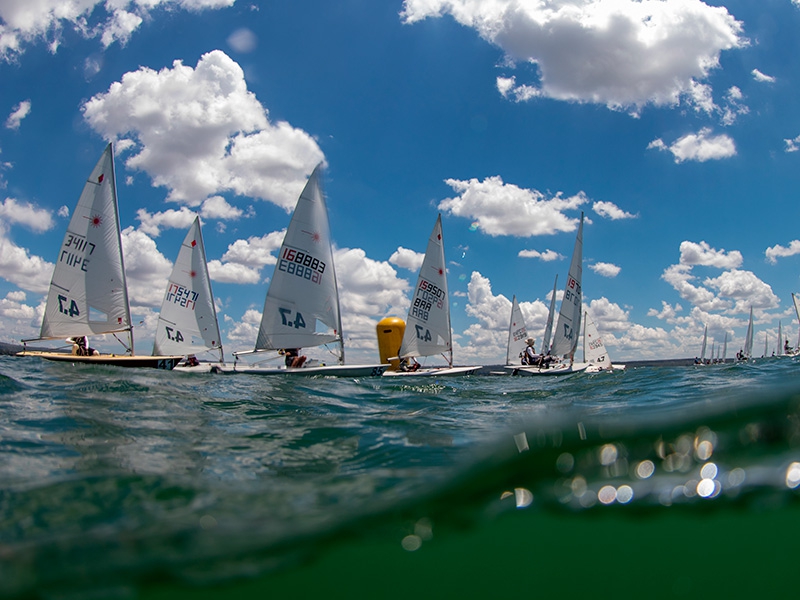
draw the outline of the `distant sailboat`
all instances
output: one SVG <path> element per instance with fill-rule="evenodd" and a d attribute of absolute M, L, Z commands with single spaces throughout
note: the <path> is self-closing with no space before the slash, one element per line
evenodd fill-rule
<path fill-rule="evenodd" d="M 741 352 L 737 353 L 737 360 L 748 360 L 752 358 L 753 340 L 753 311 L 751 306 L 750 308 L 748 327 L 746 332 L 744 346 Z"/>
<path fill-rule="evenodd" d="M 721 358 L 721 362 L 724 364 L 726 360 L 727 348 L 727 331 L 725 334 L 722 353 Z"/>
<path fill-rule="evenodd" d="M 287 229 L 265 300 L 260 326 L 254 351 L 233 354 L 238 358 L 243 355 L 335 344 L 338 348 L 337 364 L 314 364 L 309 362 L 299 367 L 247 365 L 220 366 L 215 369 L 226 373 L 233 372 L 266 375 L 318 375 L 356 377 L 381 375 L 388 365 L 375 364 L 363 365 L 346 365 L 345 360 L 337 280 L 334 266 L 327 209 L 320 182 L 322 165 L 320 164 L 313 171 L 300 196 Z M 281 355 L 272 353 L 273 360 Z"/>
<path fill-rule="evenodd" d="M 49 290 L 39 339 L 22 340 L 26 342 L 69 338 L 74 353 L 22 351 L 21 356 L 37 356 L 48 360 L 77 363 L 172 369 L 183 356 L 137 356 L 134 352 L 133 334 L 122 250 L 112 144 L 108 144 L 86 182 L 64 238 L 55 266 Z M 123 355 L 93 353 L 86 342 L 88 335 L 111 334 L 126 347 Z M 128 338 L 127 345 L 116 337 L 123 332 Z"/>
<path fill-rule="evenodd" d="M 519 365 L 521 357 L 525 350 L 528 334 L 523 316 L 515 295 L 513 295 L 511 316 L 509 326 L 507 349 L 506 365 Z"/>
<path fill-rule="evenodd" d="M 480 366 L 453 367 L 452 334 L 450 319 L 450 311 L 442 228 L 441 215 L 439 215 L 432 231 L 414 291 L 406 322 L 404 333 L 398 355 L 401 361 L 423 357 L 442 355 L 447 361 L 447 367 L 422 367 L 411 370 L 387 370 L 383 376 L 429 376 L 466 375 L 479 370 Z"/>
<path fill-rule="evenodd" d="M 613 364 L 607 350 L 594 322 L 588 317 L 588 313 L 584 311 L 584 361 L 588 365 L 585 370 L 588 373 L 597 373 L 603 371 L 621 371 L 625 369 L 625 365 L 619 364 Z"/>
<path fill-rule="evenodd" d="M 705 359 L 705 355 L 707 346 L 707 324 L 704 329 L 703 341 L 702 342 L 701 351 L 699 359 L 695 361 L 695 364 L 700 365 L 706 365 Z"/>
<path fill-rule="evenodd" d="M 560 357 L 560 362 L 554 364 L 548 368 L 536 366 L 505 367 L 513 369 L 514 374 L 535 376 L 542 375 L 558 375 L 574 373 L 585 370 L 587 363 L 574 363 L 574 354 L 579 340 L 582 309 L 582 258 L 583 240 L 582 236 L 584 216 L 582 212 L 564 293 L 561 303 L 551 351 L 552 357 Z"/>
<path fill-rule="evenodd" d="M 155 336 L 153 355 L 182 354 L 195 358 L 197 354 L 211 351 L 218 354 L 217 362 L 222 363 L 224 359 L 213 293 L 211 286 L 199 217 L 196 217 L 183 241 L 168 282 L 161 308 Z M 207 361 L 195 365 L 191 360 L 175 367 L 180 370 L 193 371 L 209 371 L 211 366 Z"/>

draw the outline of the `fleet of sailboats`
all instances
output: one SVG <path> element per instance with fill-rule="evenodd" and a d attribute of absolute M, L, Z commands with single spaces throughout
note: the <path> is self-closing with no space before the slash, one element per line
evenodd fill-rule
<path fill-rule="evenodd" d="M 550 355 L 556 358 L 557 362 L 541 365 L 534 365 L 506 366 L 516 375 L 539 376 L 547 376 L 571 374 L 585 370 L 588 364 L 574 362 L 574 356 L 579 339 L 582 310 L 582 273 L 583 227 L 584 216 L 582 212 L 564 292 L 554 333 Z"/>
<path fill-rule="evenodd" d="M 458 375 L 474 373 L 480 366 L 459 367 L 453 365 L 452 334 L 441 216 L 437 217 L 418 277 L 397 357 L 406 368 L 386 372 L 387 364 L 346 365 L 341 316 L 325 198 L 321 186 L 321 164 L 314 169 L 295 207 L 267 293 L 254 351 L 236 353 L 234 364 L 226 366 L 199 218 L 195 219 L 181 246 L 165 292 L 156 329 L 152 356 L 135 355 L 121 240 L 113 147 L 108 144 L 87 180 L 64 237 L 52 277 L 39 337 L 25 340 L 26 349 L 18 354 L 65 362 L 172 369 L 185 357 L 192 359 L 177 369 L 229 373 L 364 376 L 401 376 Z M 625 369 L 612 363 L 595 323 L 582 310 L 582 262 L 584 217 L 582 212 L 557 322 L 553 329 L 558 280 L 556 276 L 541 348 L 555 362 L 541 365 L 520 365 L 529 335 L 517 298 L 513 296 L 505 367 L 518 375 L 552 375 Z M 312 359 L 301 365 L 273 364 L 298 349 L 331 345 L 335 365 Z M 91 335 L 113 335 L 125 347 L 122 353 L 101 354 L 88 348 L 85 340 Z M 727 333 L 722 347 L 712 345 L 711 358 L 706 362 L 708 330 L 705 326 L 699 363 L 724 362 L 727 351 Z M 73 345 L 73 352 L 27 350 L 28 342 L 62 339 Z M 753 358 L 753 310 L 751 306 L 745 340 L 737 360 Z M 800 336 L 794 350 L 783 339 L 782 325 L 779 321 L 775 356 L 799 354 Z M 444 356 L 446 366 L 407 368 L 417 357 Z M 239 363 L 240 357 L 268 353 L 267 363 Z M 583 318 L 584 362 L 574 360 Z M 194 358 L 212 352 L 215 361 L 204 360 L 199 368 Z M 793 304 L 800 324 L 800 297 L 792 292 Z M 768 352 L 768 335 L 765 331 L 765 357 Z"/>

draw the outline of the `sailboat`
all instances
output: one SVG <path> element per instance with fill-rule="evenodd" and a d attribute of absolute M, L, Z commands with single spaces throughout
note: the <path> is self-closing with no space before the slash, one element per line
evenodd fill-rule
<path fill-rule="evenodd" d="M 165 291 L 156 330 L 153 352 L 154 356 L 169 354 L 183 354 L 195 360 L 197 354 L 208 352 L 218 353 L 218 363 L 224 362 L 224 357 L 213 294 L 211 287 L 199 216 L 194 221 L 182 243 Z M 176 366 L 176 370 L 196 372 L 210 372 L 212 363 L 188 360 Z"/>
<path fill-rule="evenodd" d="M 748 327 L 746 333 L 744 347 L 737 355 L 737 360 L 744 361 L 748 360 L 752 357 L 753 339 L 753 311 L 751 305 L 750 310 Z"/>
<path fill-rule="evenodd" d="M 450 310 L 443 241 L 441 215 L 438 216 L 430 237 L 414 291 L 398 356 L 400 361 L 442 354 L 447 361 L 447 367 L 422 367 L 411 370 L 387 370 L 383 376 L 431 376 L 466 375 L 479 370 L 481 366 L 453 366 L 452 343 L 452 333 L 450 321 Z"/>
<path fill-rule="evenodd" d="M 528 334 L 521 309 L 514 294 L 512 301 L 512 308 L 509 326 L 507 349 L 506 365 L 519 365 L 521 357 L 525 351 Z"/>
<path fill-rule="evenodd" d="M 322 167 L 321 163 L 313 171 L 298 200 L 279 252 L 278 259 L 267 293 L 254 351 L 234 353 L 236 360 L 232 366 L 215 366 L 212 370 L 225 373 L 233 372 L 266 375 L 316 375 L 356 377 L 381 375 L 388 365 L 379 364 L 357 365 L 346 365 L 345 360 L 338 290 L 330 237 L 327 209 L 320 181 Z M 267 360 L 283 359 L 282 351 L 321 346 L 334 343 L 338 348 L 335 365 L 310 360 L 298 367 L 238 363 L 238 357 L 272 351 L 278 351 Z"/>
<path fill-rule="evenodd" d="M 705 356 L 707 345 L 707 324 L 704 329 L 704 334 L 701 349 L 700 358 L 695 360 L 695 365 L 706 365 Z"/>
<path fill-rule="evenodd" d="M 588 313 L 584 311 L 584 349 L 583 347 L 584 360 L 588 365 L 585 370 L 588 373 L 596 373 L 604 371 L 620 371 L 625 369 L 625 365 L 619 364 L 613 364 L 602 339 L 593 320 L 588 317 Z"/>
<path fill-rule="evenodd" d="M 560 361 L 548 367 L 531 366 L 505 367 L 512 369 L 514 374 L 523 375 L 561 375 L 579 372 L 586 369 L 587 363 L 574 363 L 574 355 L 578 342 L 582 311 L 582 251 L 583 243 L 582 236 L 584 216 L 581 212 L 581 217 L 567 279 L 564 295 L 562 299 L 551 351 L 551 356 L 560 357 Z"/>
<path fill-rule="evenodd" d="M 134 350 L 133 336 L 121 241 L 112 144 L 108 144 L 86 182 L 62 243 L 51 281 L 39 338 L 22 341 L 27 342 L 68 338 L 75 351 L 83 351 L 80 342 L 90 335 L 111 334 L 126 347 L 123 354 L 99 354 L 81 355 L 59 352 L 23 351 L 20 356 L 36 356 L 49 360 L 66 362 L 166 369 L 172 369 L 183 356 L 136 356 Z M 124 343 L 116 334 L 126 334 L 129 343 Z"/>
<path fill-rule="evenodd" d="M 800 298 L 792 292 L 792 298 L 798 320 L 800 324 Z M 798 335 L 798 340 L 797 345 L 793 348 L 789 347 L 787 354 L 791 356 L 795 356 L 800 354 L 800 329 Z"/>
<path fill-rule="evenodd" d="M 727 333 L 726 331 L 723 344 L 723 348 L 720 361 L 723 365 L 726 361 L 727 347 Z"/>

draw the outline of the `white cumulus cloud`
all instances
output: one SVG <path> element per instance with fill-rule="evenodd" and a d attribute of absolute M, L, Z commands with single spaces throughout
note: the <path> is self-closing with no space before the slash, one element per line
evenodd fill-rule
<path fill-rule="evenodd" d="M 589 268 L 596 273 L 602 276 L 612 278 L 617 276 L 622 269 L 618 266 L 610 263 L 602 262 L 598 262 L 590 265 L 589 264 Z"/>
<path fill-rule="evenodd" d="M 777 258 L 782 257 L 788 257 L 800 254 L 800 240 L 792 240 L 788 247 L 778 245 L 768 248 L 765 252 L 766 257 L 769 262 L 773 264 L 777 264 Z"/>
<path fill-rule="evenodd" d="M 20 202 L 13 198 L 6 198 L 0 205 L 0 219 L 4 220 L 8 223 L 13 223 L 22 225 L 27 228 L 37 232 L 42 232 L 50 230 L 54 225 L 52 214 L 49 210 L 39 208 L 28 202 Z"/>
<path fill-rule="evenodd" d="M 548 249 L 543 252 L 532 250 L 523 250 L 519 251 L 518 256 L 522 258 L 538 258 L 544 262 L 548 262 L 563 259 L 564 256 L 552 250 Z"/>
<path fill-rule="evenodd" d="M 52 52 L 56 52 L 61 42 L 63 29 L 70 28 L 87 38 L 99 37 L 103 46 L 108 47 L 116 41 L 124 45 L 145 20 L 152 20 L 154 11 L 160 9 L 166 13 L 179 9 L 194 11 L 222 8 L 232 6 L 236 0 L 74 0 L 68 2 L 61 0 L 14 0 L 0 2 L 0 60 L 10 60 L 22 54 L 26 45 L 45 41 Z"/>
<path fill-rule="evenodd" d="M 706 111 L 710 89 L 702 89 L 700 84 L 720 63 L 721 51 L 744 47 L 748 43 L 741 35 L 743 26 L 722 6 L 712 6 L 699 0 L 554 0 L 546 1 L 498 0 L 405 0 L 401 17 L 407 23 L 449 15 L 462 25 L 472 28 L 486 41 L 502 49 L 510 63 L 526 63 L 536 68 L 531 81 L 518 85 L 513 77 L 498 77 L 497 87 L 505 95 L 519 101 L 541 96 L 562 100 L 597 103 L 638 112 L 646 104 L 675 106 L 683 98 Z"/>
<path fill-rule="evenodd" d="M 565 211 L 577 209 L 588 201 L 583 191 L 565 199 L 561 193 L 549 198 L 539 191 L 521 188 L 515 185 L 504 183 L 501 177 L 493 176 L 480 181 L 476 179 L 465 181 L 449 179 L 445 182 L 460 195 L 440 201 L 438 208 L 451 214 L 476 221 L 479 229 L 492 236 L 508 235 L 522 237 L 526 237 L 576 231 L 580 219 L 566 216 Z"/>
<path fill-rule="evenodd" d="M 613 203 L 604 201 L 593 202 L 592 210 L 600 216 L 614 220 L 636 218 L 636 215 L 627 212 L 621 209 Z"/>
<path fill-rule="evenodd" d="M 762 82 L 773 83 L 777 80 L 775 77 L 767 75 L 763 73 L 757 69 L 753 69 L 752 72 L 753 78 L 757 81 Z"/>
<path fill-rule="evenodd" d="M 800 148 L 800 134 L 794 138 L 788 139 L 783 139 L 786 145 L 785 152 L 789 153 L 798 151 Z"/>
<path fill-rule="evenodd" d="M 425 255 L 403 247 L 399 247 L 390 257 L 388 262 L 402 268 L 407 269 L 413 272 L 418 271 L 421 267 Z"/>
<path fill-rule="evenodd" d="M 29 99 L 21 102 L 15 106 L 5 123 L 5 126 L 10 129 L 19 129 L 21 122 L 30 112 L 31 108 L 31 103 Z"/>
<path fill-rule="evenodd" d="M 117 148 L 133 152 L 125 161 L 126 168 L 147 172 L 154 185 L 168 188 L 167 199 L 194 207 L 201 205 L 207 198 L 227 192 L 271 201 L 288 211 L 293 208 L 310 172 L 323 160 L 322 151 L 309 134 L 284 122 L 270 122 L 267 111 L 247 88 L 242 68 L 222 51 L 216 50 L 202 56 L 194 68 L 176 60 L 171 67 L 157 71 L 144 67 L 127 73 L 104 93 L 96 95 L 82 106 L 84 117 L 89 125 L 106 139 L 119 141 Z"/>
<path fill-rule="evenodd" d="M 121 232 L 122 245 L 125 264 L 126 279 L 128 284 L 129 299 L 132 309 L 136 310 L 140 307 L 160 307 L 163 299 L 168 278 L 172 269 L 172 264 L 157 248 L 155 241 L 143 231 L 128 227 Z"/>
<path fill-rule="evenodd" d="M 667 150 L 673 154 L 676 163 L 687 161 L 693 161 L 704 162 L 710 160 L 717 160 L 731 157 L 736 155 L 736 149 L 734 141 L 727 134 L 711 135 L 711 128 L 703 128 L 700 132 L 688 134 L 680 138 L 669 146 L 660 138 L 655 139 L 648 145 L 648 149 Z"/>
<path fill-rule="evenodd" d="M 709 266 L 725 269 L 737 268 L 742 264 L 743 258 L 740 252 L 735 250 L 728 252 L 711 248 L 709 244 L 704 241 L 697 243 L 687 241 L 683 241 L 680 245 L 680 264 L 692 266 L 696 265 Z"/>
<path fill-rule="evenodd" d="M 15 244 L 7 235 L 7 225 L 0 220 L 0 277 L 24 290 L 39 293 L 45 293 L 49 287 L 54 265 L 35 255 L 30 254 L 29 250 Z"/>

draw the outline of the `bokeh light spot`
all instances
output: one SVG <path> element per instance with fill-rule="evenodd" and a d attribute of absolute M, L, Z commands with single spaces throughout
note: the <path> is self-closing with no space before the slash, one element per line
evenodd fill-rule
<path fill-rule="evenodd" d="M 419 536 L 415 535 L 408 535 L 401 540 L 401 545 L 404 550 L 411 552 L 418 550 L 422 544 L 422 540 Z"/>
<path fill-rule="evenodd" d="M 622 504 L 626 504 L 633 500 L 634 495 L 634 491 L 630 486 L 626 485 L 621 485 L 617 490 L 616 498 L 618 502 Z"/>
<path fill-rule="evenodd" d="M 636 468 L 636 475 L 641 479 L 646 479 L 650 477 L 654 474 L 655 470 L 655 466 L 653 462 L 649 460 L 644 460 L 639 463 Z"/>
<path fill-rule="evenodd" d="M 598 493 L 598 500 L 603 504 L 607 505 L 613 503 L 616 499 L 617 495 L 617 491 L 615 487 L 611 485 L 607 485 L 602 487 Z"/>
<path fill-rule="evenodd" d="M 797 488 L 800 483 L 800 463 L 796 462 L 792 462 L 789 466 L 787 470 L 785 479 L 787 487 L 793 489 Z"/>
<path fill-rule="evenodd" d="M 515 500 L 517 508 L 526 508 L 532 504 L 533 500 L 533 494 L 528 490 L 524 488 L 515 488 Z"/>

